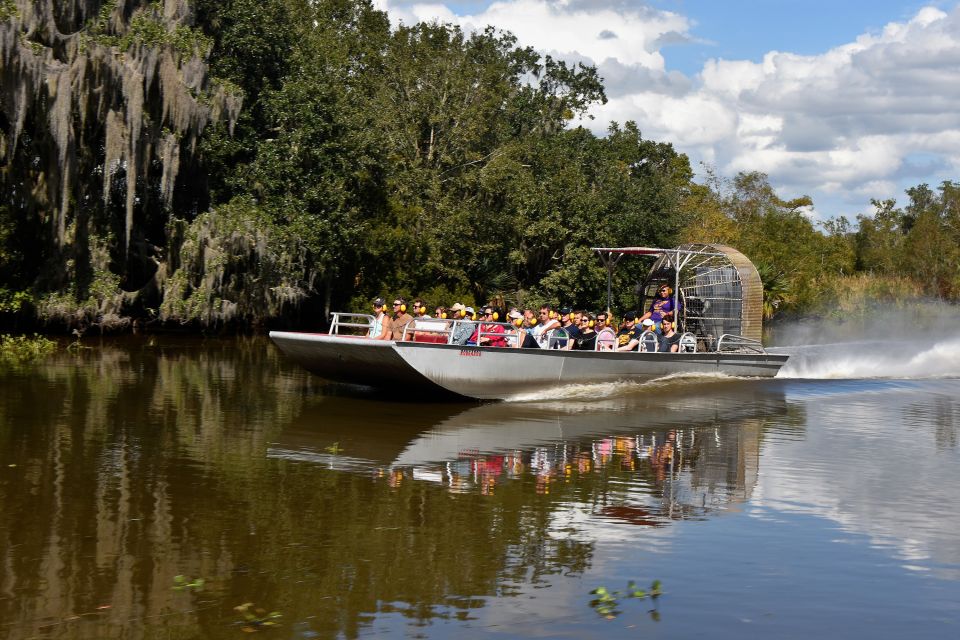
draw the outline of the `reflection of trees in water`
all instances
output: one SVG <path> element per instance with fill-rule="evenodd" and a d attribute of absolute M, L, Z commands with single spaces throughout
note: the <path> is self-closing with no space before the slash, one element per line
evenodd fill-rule
<path fill-rule="evenodd" d="M 0 474 L 0 619 L 23 636 L 42 634 L 46 625 L 69 636 L 120 637 L 140 629 L 144 636 L 233 637 L 234 606 L 251 601 L 284 614 L 284 625 L 303 624 L 325 636 L 355 636 L 378 615 L 394 612 L 420 624 L 436 617 L 466 618 L 488 598 L 514 595 L 549 581 L 551 575 L 585 572 L 593 559 L 594 543 L 558 534 L 555 515 L 569 504 L 589 505 L 595 517 L 643 525 L 702 515 L 712 506 L 748 497 L 754 483 L 761 418 L 716 427 L 688 427 L 560 444 L 493 456 L 473 454 L 434 469 L 385 469 L 381 474 L 345 473 L 265 456 L 266 448 L 315 392 L 311 377 L 285 368 L 263 341 L 240 342 L 106 348 L 54 361 L 31 376 L 5 383 L 0 448 L 4 468 Z M 206 579 L 203 592 L 172 590 L 177 574 Z"/>
<path fill-rule="evenodd" d="M 935 396 L 932 401 L 912 403 L 903 408 L 903 421 L 905 425 L 918 424 L 934 424 L 933 436 L 936 449 L 951 450 L 957 448 L 960 437 L 960 403 L 955 399 L 944 396 Z"/>
<path fill-rule="evenodd" d="M 0 558 L 5 558 L 0 576 L 0 617 L 24 632 L 109 604 L 97 617 L 122 625 L 129 619 L 159 615 L 173 606 L 172 580 L 187 564 L 199 573 L 216 571 L 208 555 L 179 544 L 195 527 L 221 530 L 216 521 L 219 500 L 233 501 L 254 491 L 265 444 L 299 409 L 298 398 L 309 390 L 307 377 L 281 372 L 277 359 L 263 341 L 191 342 L 160 349 L 147 342 L 98 348 L 60 356 L 35 368 L 31 374 L 4 380 L 0 440 L 4 471 L 0 485 Z"/>

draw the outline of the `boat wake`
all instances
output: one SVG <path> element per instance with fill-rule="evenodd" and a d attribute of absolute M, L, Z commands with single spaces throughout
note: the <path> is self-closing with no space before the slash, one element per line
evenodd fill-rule
<path fill-rule="evenodd" d="M 778 374 L 777 378 L 834 379 L 920 379 L 960 377 L 960 335 L 952 337 L 923 341 L 895 337 L 885 341 L 865 341 L 771 349 L 771 352 L 790 354 L 790 358 Z"/>
<path fill-rule="evenodd" d="M 505 398 L 504 402 L 528 403 L 561 400 L 597 401 L 639 394 L 663 391 L 666 384 L 676 387 L 688 385 L 700 385 L 714 381 L 726 381 L 739 379 L 725 374 L 672 374 L 641 382 L 633 381 L 572 384 L 518 394 Z"/>

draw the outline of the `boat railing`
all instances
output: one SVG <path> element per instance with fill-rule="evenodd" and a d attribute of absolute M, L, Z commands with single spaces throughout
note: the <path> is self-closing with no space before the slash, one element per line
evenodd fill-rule
<path fill-rule="evenodd" d="M 656 353 L 659 349 L 659 336 L 653 331 L 649 330 L 645 330 L 641 335 L 638 341 L 639 343 L 637 348 L 639 352 Z"/>
<path fill-rule="evenodd" d="M 485 337 L 495 338 L 499 337 L 505 340 L 505 347 L 517 347 L 520 343 L 520 330 L 509 323 L 503 322 L 484 322 L 467 319 L 429 319 L 425 318 L 413 321 L 406 326 L 400 339 L 404 341 L 425 342 L 432 342 L 442 344 L 456 344 L 473 346 L 476 344 L 470 340 L 476 334 L 477 341 Z M 503 327 L 503 331 L 488 329 L 494 326 Z"/>
<path fill-rule="evenodd" d="M 697 352 L 697 339 L 696 335 L 690 332 L 686 332 L 681 337 L 679 341 L 679 347 L 678 351 L 682 353 L 693 353 Z"/>
<path fill-rule="evenodd" d="M 718 353 L 724 352 L 764 354 L 766 353 L 760 341 L 733 334 L 723 334 L 717 342 L 716 349 Z"/>
<path fill-rule="evenodd" d="M 340 335 L 341 328 L 358 329 L 363 329 L 368 336 L 375 323 L 375 319 L 372 315 L 366 314 L 336 312 L 332 312 L 330 326 L 328 332 L 329 335 Z M 357 319 L 362 319 L 364 322 L 358 322 Z"/>
<path fill-rule="evenodd" d="M 612 352 L 616 351 L 616 345 L 617 341 L 616 334 L 611 328 L 602 328 L 597 334 L 595 345 L 595 351 L 608 351 Z"/>

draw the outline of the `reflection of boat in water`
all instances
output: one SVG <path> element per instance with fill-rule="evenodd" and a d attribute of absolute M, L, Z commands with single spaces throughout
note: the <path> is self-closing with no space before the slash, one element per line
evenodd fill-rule
<path fill-rule="evenodd" d="M 271 338 L 288 357 L 307 369 L 330 380 L 401 390 L 450 393 L 478 399 L 500 399 L 589 380 L 598 382 L 641 381 L 672 375 L 716 375 L 774 377 L 787 359 L 786 355 L 768 354 L 760 345 L 762 288 L 756 269 L 740 252 L 718 245 L 688 245 L 675 249 L 622 248 L 598 249 L 612 278 L 612 267 L 626 254 L 658 257 L 642 288 L 650 294 L 661 284 L 676 286 L 671 308 L 678 309 L 678 330 L 683 336 L 680 353 L 657 353 L 659 335 L 647 330 L 640 338 L 641 352 L 616 352 L 600 339 L 594 351 L 503 348 L 456 343 L 457 329 L 470 320 L 452 318 L 426 333 L 419 330 L 398 340 L 375 340 L 362 336 L 339 334 L 341 328 L 373 327 L 373 316 L 335 313 L 329 334 L 270 332 Z M 505 332 L 518 331 L 507 323 L 482 323 L 489 328 L 499 325 Z M 546 340 L 546 346 L 565 344 L 565 336 L 557 341 Z"/>
<path fill-rule="evenodd" d="M 538 491 L 548 491 L 550 485 L 612 468 L 618 472 L 638 474 L 661 490 L 671 504 L 657 506 L 630 497 L 598 506 L 595 516 L 636 524 L 649 524 L 713 504 L 748 497 L 756 479 L 763 417 L 783 415 L 788 410 L 780 385 L 756 385 L 722 380 L 692 393 L 693 385 L 679 381 L 651 389 L 642 387 L 601 401 L 587 403 L 549 402 L 485 404 L 451 411 L 450 405 L 414 405 L 403 405 L 371 402 L 354 398 L 326 398 L 306 410 L 268 451 L 270 457 L 319 464 L 330 468 L 386 475 L 399 482 L 404 477 L 441 483 L 451 491 L 490 491 L 503 482 L 533 476 Z"/>
<path fill-rule="evenodd" d="M 410 467 L 459 459 L 464 452 L 495 453 L 597 436 L 650 430 L 725 424 L 767 415 L 782 415 L 787 409 L 780 385 L 772 388 L 721 379 L 706 385 L 689 380 L 677 379 L 651 387 L 621 387 L 618 395 L 601 400 L 573 403 L 562 400 L 474 405 L 464 409 L 462 405 L 376 403 L 364 398 L 344 397 L 323 397 L 320 402 L 308 405 L 270 450 L 270 456 L 296 458 L 344 467 L 352 463 L 362 467 L 397 466 Z"/>

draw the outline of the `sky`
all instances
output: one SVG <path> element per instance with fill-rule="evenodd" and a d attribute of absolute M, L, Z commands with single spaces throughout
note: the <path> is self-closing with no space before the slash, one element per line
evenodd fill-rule
<path fill-rule="evenodd" d="M 468 31 L 491 25 L 515 34 L 520 44 L 568 61 L 594 64 L 603 78 L 609 103 L 594 107 L 582 124 L 602 136 L 611 122 L 636 121 L 645 138 L 670 143 L 688 156 L 699 178 L 708 167 L 729 178 L 741 171 L 763 171 L 784 199 L 810 195 L 815 206 L 807 213 L 816 220 L 872 214 L 871 199 L 907 200 L 903 190 L 925 182 L 935 187 L 945 180 L 960 180 L 960 0 L 521 0 L 464 0 L 460 1 L 374 0 L 375 5 L 388 11 L 393 24 L 435 20 L 458 24 Z"/>

